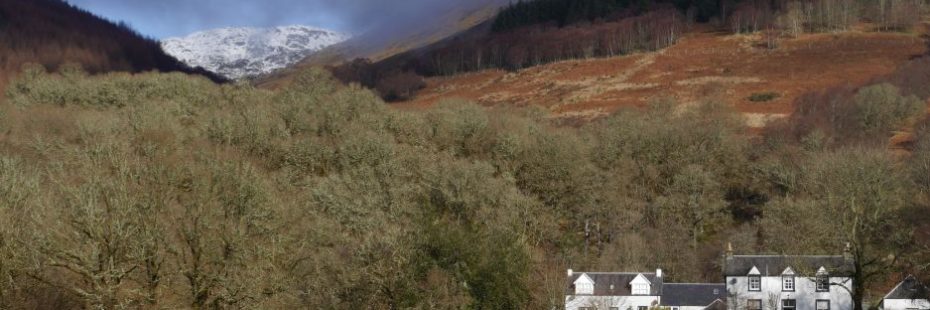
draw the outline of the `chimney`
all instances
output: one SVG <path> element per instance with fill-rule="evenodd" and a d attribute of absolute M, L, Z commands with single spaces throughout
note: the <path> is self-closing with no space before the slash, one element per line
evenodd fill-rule
<path fill-rule="evenodd" d="M 661 278 L 663 277 L 662 273 L 662 269 L 656 269 L 656 276 L 657 278 Z"/>
<path fill-rule="evenodd" d="M 721 265 L 722 270 L 721 271 L 725 273 L 727 264 L 733 259 L 733 250 L 732 243 L 728 241 L 725 251 L 723 263 Z"/>
<path fill-rule="evenodd" d="M 852 253 L 852 248 L 851 243 L 847 242 L 844 251 L 843 256 L 846 261 L 851 263 L 854 259 L 854 257 Z"/>
<path fill-rule="evenodd" d="M 573 270 L 571 269 L 567 269 L 567 276 L 570 277 L 573 275 Z"/>

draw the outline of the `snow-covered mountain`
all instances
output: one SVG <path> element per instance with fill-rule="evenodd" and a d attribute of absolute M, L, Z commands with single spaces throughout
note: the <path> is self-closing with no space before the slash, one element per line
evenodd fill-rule
<path fill-rule="evenodd" d="M 313 27 L 296 25 L 268 28 L 223 28 L 198 32 L 179 38 L 169 38 L 162 41 L 162 47 L 167 53 L 192 66 L 198 66 L 232 79 L 237 79 L 262 75 L 289 66 L 326 47 L 349 39 L 350 35 Z"/>

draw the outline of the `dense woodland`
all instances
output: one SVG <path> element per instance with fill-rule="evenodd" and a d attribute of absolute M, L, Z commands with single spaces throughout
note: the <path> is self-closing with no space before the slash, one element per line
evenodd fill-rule
<path fill-rule="evenodd" d="M 190 72 L 209 76 L 215 80 L 220 81 L 219 77 L 202 70 L 192 69 L 162 51 L 157 41 L 143 37 L 124 24 L 118 24 L 110 22 L 60 0 L 0 0 L 0 87 L 27 63 L 38 63 L 53 69 L 68 62 L 81 63 L 88 72 L 95 73 L 116 71 L 135 72 L 155 70 L 168 72 L 173 71 Z"/>
<path fill-rule="evenodd" d="M 705 22 L 712 18 L 722 16 L 721 11 L 739 1 L 701 0 L 592 0 L 584 1 L 562 0 L 519 0 L 501 9 L 497 17 L 493 21 L 492 30 L 496 32 L 506 31 L 534 25 L 547 24 L 563 27 L 575 24 L 596 22 L 600 20 L 614 20 L 647 12 L 658 6 L 671 5 L 698 21 Z"/>
<path fill-rule="evenodd" d="M 927 217 L 930 204 L 930 122 L 926 118 L 928 59 L 917 59 L 900 71 L 861 89 L 837 89 L 807 96 L 798 114 L 760 135 L 749 134 L 739 116 L 722 103 L 723 89 L 709 89 L 702 103 L 680 111 L 673 99 L 658 97 L 648 109 L 629 109 L 579 127 L 558 126 L 537 109 L 485 108 L 467 102 L 449 101 L 424 111 L 391 110 L 371 91 L 338 83 L 322 70 L 305 71 L 290 87 L 273 92 L 244 85 L 217 85 L 205 79 L 176 74 L 112 74 L 90 77 L 76 66 L 64 66 L 54 75 L 37 66 L 30 67 L 7 89 L 7 101 L 0 110 L 0 308 L 158 308 L 491 309 L 550 309 L 564 302 L 564 270 L 667 270 L 671 281 L 720 281 L 720 255 L 728 241 L 741 253 L 838 253 L 851 242 L 864 286 L 857 296 L 873 303 L 903 271 L 925 276 L 930 234 Z M 916 142 L 902 150 L 888 150 L 888 138 L 899 128 L 915 128 Z"/>
<path fill-rule="evenodd" d="M 759 46 L 775 50 L 780 41 L 806 33 L 849 31 L 854 25 L 865 22 L 873 26 L 872 31 L 909 31 L 927 9 L 926 1 L 918 0 L 729 0 L 673 1 L 591 0 L 587 1 L 562 0 L 531 0 L 516 2 L 505 8 L 491 22 L 422 49 L 409 52 L 375 63 L 360 59 L 330 69 L 343 82 L 354 82 L 376 90 L 388 101 L 402 101 L 413 97 L 425 84 L 422 77 L 456 74 L 486 69 L 515 70 L 565 60 L 607 57 L 659 50 L 675 44 L 694 23 L 701 22 L 732 34 L 763 33 Z"/>
<path fill-rule="evenodd" d="M 0 309 L 158 309 L 167 308 L 222 309 L 550 309 L 564 302 L 565 270 L 666 270 L 672 282 L 720 281 L 720 257 L 727 242 L 741 253 L 834 254 L 850 242 L 858 267 L 856 297 L 872 304 L 905 272 L 929 279 L 930 246 L 930 127 L 926 103 L 930 95 L 930 57 L 916 58 L 896 72 L 860 87 L 840 87 L 802 96 L 794 115 L 759 134 L 750 134 L 739 114 L 726 107 L 724 86 L 708 86 L 700 103 L 683 108 L 672 98 L 655 98 L 649 108 L 625 110 L 580 126 L 563 126 L 535 108 L 483 107 L 465 101 L 447 101 L 426 110 L 410 111 L 388 108 L 378 95 L 398 99 L 411 96 L 423 81 L 414 69 L 385 71 L 362 59 L 337 69 L 304 71 L 291 86 L 272 91 L 180 74 L 89 74 L 108 70 L 90 56 L 85 68 L 51 59 L 25 67 L 0 99 Z M 778 33 L 775 41 L 794 32 L 843 31 L 854 20 L 872 21 L 877 30 L 903 30 L 917 1 L 811 0 L 783 6 L 776 2 L 714 4 L 721 29 Z M 628 29 L 611 25 L 629 23 L 644 30 L 674 15 L 676 26 L 708 10 L 634 6 L 631 18 L 531 27 L 538 36 L 520 34 L 521 28 L 495 31 L 496 35 L 533 40 L 559 35 L 580 39 L 591 29 Z M 601 53 L 566 45 L 551 57 L 527 50 L 524 65 Z M 913 132 L 913 142 L 889 144 L 889 139 L 901 129 Z M 342 85 L 334 76 L 376 86 L 374 90 Z M 0 31 L 9 30 L 13 18 L 0 9 Z M 1 9 L 35 2 L 0 0 Z M 469 68 L 466 61 L 445 62 L 454 71 Z M 599 46 L 611 40 L 597 37 L 578 41 Z M 649 38 L 633 51 L 657 46 Z M 638 35 L 616 35 L 636 42 Z"/>

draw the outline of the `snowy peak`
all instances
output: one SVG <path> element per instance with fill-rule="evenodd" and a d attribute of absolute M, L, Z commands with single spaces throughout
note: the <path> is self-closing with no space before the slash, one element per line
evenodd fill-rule
<path fill-rule="evenodd" d="M 222 28 L 194 33 L 185 37 L 164 39 L 161 46 L 168 53 L 191 66 L 198 66 L 232 79 L 246 78 L 266 74 L 291 65 L 324 48 L 348 40 L 350 35 L 313 27 L 296 25 L 267 28 Z"/>

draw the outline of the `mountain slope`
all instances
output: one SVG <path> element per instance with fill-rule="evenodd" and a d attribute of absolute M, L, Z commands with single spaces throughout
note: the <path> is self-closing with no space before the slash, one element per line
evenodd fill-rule
<path fill-rule="evenodd" d="M 111 22 L 59 0 L 0 0 L 0 87 L 26 63 L 38 63 L 52 70 L 65 63 L 79 63 L 90 73 L 98 73 L 116 71 L 137 72 L 154 70 L 167 72 L 174 71 L 205 74 L 219 82 L 222 78 L 211 75 L 204 71 L 192 69 L 174 58 L 164 53 L 157 42 L 143 37 L 125 25 Z"/>
<path fill-rule="evenodd" d="M 711 30 L 697 30 L 685 35 L 681 42 L 662 51 L 609 58 L 564 61 L 512 72 L 494 69 L 446 77 L 427 78 L 427 87 L 409 102 L 397 104 L 407 108 L 419 108 L 433 105 L 445 98 L 462 98 L 490 106 L 502 104 L 522 106 L 537 105 L 551 112 L 553 117 L 572 119 L 590 119 L 604 116 L 625 107 L 641 107 L 656 99 L 671 96 L 686 104 L 697 103 L 709 96 L 723 100 L 745 115 L 749 127 L 763 127 L 770 121 L 786 117 L 794 111 L 795 101 L 806 94 L 845 85 L 858 86 L 893 72 L 913 58 L 927 52 L 925 42 L 910 34 L 893 33 L 853 32 L 830 34 L 807 34 L 781 41 L 779 49 L 771 50 L 758 46 L 761 35 L 732 36 Z M 769 94 L 771 98 L 755 99 Z"/>
<path fill-rule="evenodd" d="M 270 28 L 224 28 L 198 32 L 182 38 L 170 38 L 163 41 L 162 46 L 170 54 L 192 66 L 199 66 L 232 79 L 258 76 L 289 66 L 328 46 L 348 40 L 348 35 L 318 28 L 296 25 Z"/>
<path fill-rule="evenodd" d="M 335 65 L 359 58 L 366 58 L 374 61 L 378 61 L 439 42 L 487 23 L 494 18 L 501 7 L 511 2 L 511 0 L 472 0 L 470 1 L 461 1 L 456 5 L 418 20 L 410 25 L 387 25 L 383 27 L 375 27 L 377 30 L 364 33 L 338 44 L 325 48 L 294 65 L 259 80 L 258 85 L 269 88 L 277 88 L 287 84 L 297 74 L 312 67 Z"/>

